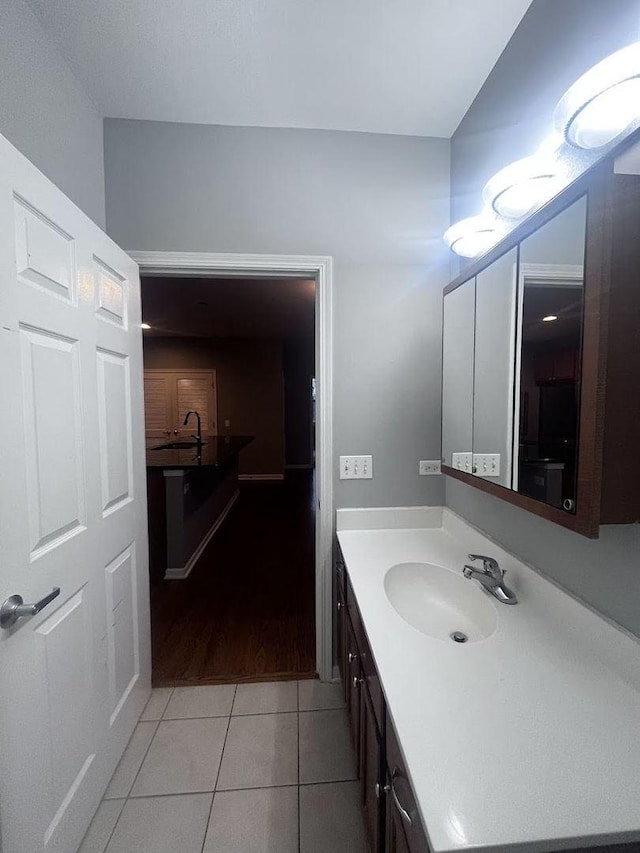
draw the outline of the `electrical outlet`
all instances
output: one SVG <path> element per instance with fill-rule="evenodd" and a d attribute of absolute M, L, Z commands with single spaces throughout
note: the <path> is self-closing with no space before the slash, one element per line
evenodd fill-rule
<path fill-rule="evenodd" d="M 438 460 L 420 460 L 419 465 L 419 475 L 437 475 L 441 474 L 441 462 Z"/>
<path fill-rule="evenodd" d="M 339 460 L 340 470 L 340 479 L 371 479 L 373 475 L 372 455 L 359 455 L 357 456 L 340 456 Z"/>
<path fill-rule="evenodd" d="M 491 478 L 500 476 L 500 454 L 494 454 L 487 453 L 483 454 L 473 454 L 473 473 L 480 477 Z"/>
<path fill-rule="evenodd" d="M 452 467 L 457 470 L 463 471 L 468 473 L 472 473 L 473 459 L 472 453 L 468 452 L 452 453 Z"/>

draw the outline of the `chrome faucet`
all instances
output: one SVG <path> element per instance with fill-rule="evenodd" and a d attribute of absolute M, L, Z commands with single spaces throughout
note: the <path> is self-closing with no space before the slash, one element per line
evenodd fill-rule
<path fill-rule="evenodd" d="M 469 554 L 469 559 L 473 561 L 480 560 L 484 561 L 482 569 L 467 565 L 463 566 L 463 574 L 465 578 L 478 580 L 487 592 L 492 595 L 501 602 L 507 604 L 517 604 L 517 599 L 516 594 L 503 583 L 506 571 L 501 569 L 497 561 L 493 558 L 481 555 Z"/>
<path fill-rule="evenodd" d="M 201 421 L 201 417 L 198 411 L 192 410 L 187 412 L 182 426 L 186 426 L 188 422 L 191 415 L 194 414 L 197 420 L 197 435 L 191 436 L 197 440 L 199 446 L 203 444 L 202 438 Z"/>

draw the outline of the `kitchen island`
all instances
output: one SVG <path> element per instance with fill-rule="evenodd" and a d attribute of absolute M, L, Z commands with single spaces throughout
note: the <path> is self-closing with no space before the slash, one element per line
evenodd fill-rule
<path fill-rule="evenodd" d="M 187 577 L 204 549 L 230 510 L 238 495 L 238 454 L 254 439 L 250 436 L 208 436 L 201 445 L 193 444 L 187 447 L 163 446 L 160 439 L 148 440 L 146 451 L 148 501 L 150 574 L 152 583 L 167 579 L 179 579 Z"/>

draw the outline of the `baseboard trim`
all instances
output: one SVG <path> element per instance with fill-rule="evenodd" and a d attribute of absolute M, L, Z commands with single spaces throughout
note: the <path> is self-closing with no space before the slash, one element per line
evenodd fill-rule
<path fill-rule="evenodd" d="M 200 556 L 229 513 L 239 495 L 239 491 L 237 488 L 226 506 L 206 534 L 183 568 L 167 568 L 163 579 L 170 580 L 186 579 L 189 575 Z"/>
<path fill-rule="evenodd" d="M 239 481 L 284 481 L 284 474 L 241 474 L 237 477 Z"/>

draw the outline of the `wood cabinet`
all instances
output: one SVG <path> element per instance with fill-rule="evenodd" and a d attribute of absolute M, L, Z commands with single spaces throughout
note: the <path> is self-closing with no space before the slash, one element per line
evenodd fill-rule
<path fill-rule="evenodd" d="M 552 353 L 533 366 L 538 386 L 576 382 L 575 408 L 567 398 L 558 407 L 559 436 L 565 428 L 565 418 L 571 417 L 572 440 L 564 445 L 571 450 L 565 481 L 571 485 L 560 504 L 546 503 L 543 497 L 521 492 L 517 475 L 507 485 L 454 467 L 451 453 L 446 456 L 442 469 L 444 474 L 585 536 L 598 538 L 601 524 L 636 524 L 640 515 L 640 455 L 637 451 L 637 425 L 640 418 L 640 288 L 638 284 L 640 245 L 637 226 L 640 219 L 640 175 L 633 157 L 620 156 L 640 151 L 640 131 L 636 131 L 546 205 L 517 226 L 445 288 L 445 305 L 453 292 L 467 288 L 517 246 L 520 267 L 531 263 L 526 256 L 526 246 L 538 245 L 542 234 L 560 235 L 563 216 L 583 205 L 586 212 L 582 242 L 577 255 L 581 272 L 582 296 L 579 314 L 581 341 L 579 352 L 560 342 Z M 558 253 L 563 243 L 556 241 L 552 263 L 547 259 L 536 264 L 552 271 L 567 263 Z M 514 423 L 508 401 L 504 407 L 501 428 L 511 429 Z M 443 411 L 451 409 L 451 402 L 443 399 Z M 445 434 L 443 448 L 451 444 Z M 471 448 L 461 446 L 455 450 L 466 451 Z M 460 402 L 454 397 L 454 411 Z"/>
<path fill-rule="evenodd" d="M 147 438 L 166 438 L 170 436 L 188 437 L 195 433 L 197 425 L 195 419 L 191 419 L 188 424 L 184 426 L 185 415 L 192 409 L 200 413 L 203 436 L 217 434 L 217 409 L 216 370 L 160 370 L 150 369 L 144 371 L 145 429 Z"/>
<path fill-rule="evenodd" d="M 350 728 L 356 755 L 363 813 L 370 853 L 428 853 L 426 838 L 416 813 L 412 834 L 402 827 L 402 815 L 391 795 L 391 778 L 394 773 L 394 785 L 401 785 L 400 778 L 405 773 L 397 747 L 389 753 L 388 744 L 398 744 L 391 724 L 388 720 L 380 682 L 365 630 L 339 549 L 336 561 L 335 586 L 337 622 L 336 631 L 340 657 L 338 662 L 345 684 L 346 702 Z M 392 766 L 389 766 L 388 754 L 392 755 Z M 415 804 L 411 793 L 411 802 Z"/>
<path fill-rule="evenodd" d="M 382 735 L 378 728 L 370 693 L 363 681 L 361 691 L 359 737 L 360 753 L 359 768 L 364 818 L 370 849 L 374 853 L 382 853 L 382 833 L 384 816 L 381 807 L 380 799 L 384 791 L 384 768 Z"/>
<path fill-rule="evenodd" d="M 552 352 L 541 353 L 536 359 L 534 367 L 535 373 L 535 381 L 537 385 L 543 385 L 551 383 L 558 383 L 576 381 L 577 375 L 578 353 L 574 350 L 563 349 Z"/>

